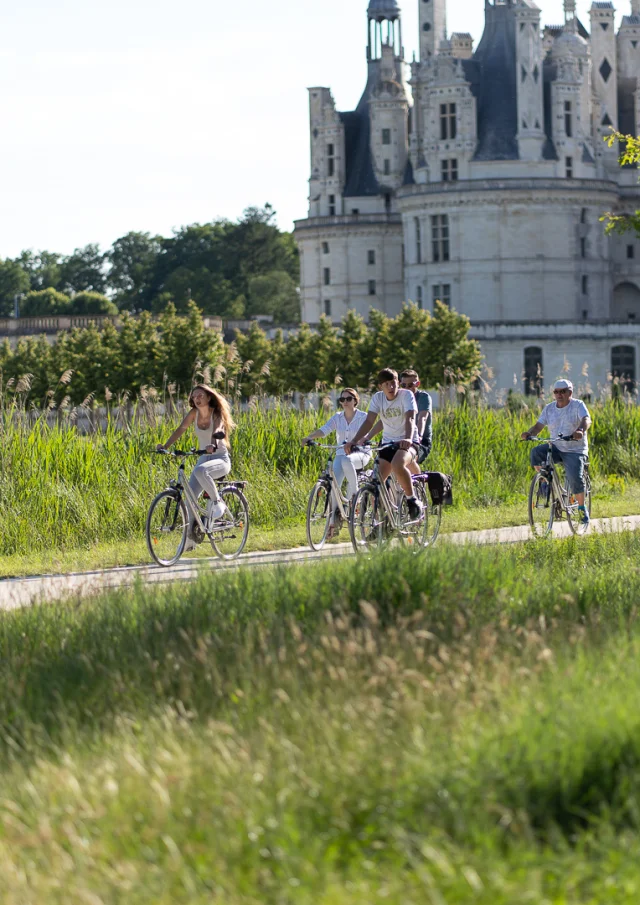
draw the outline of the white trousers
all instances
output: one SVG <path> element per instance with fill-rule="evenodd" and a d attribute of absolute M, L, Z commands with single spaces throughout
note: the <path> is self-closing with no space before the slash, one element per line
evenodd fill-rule
<path fill-rule="evenodd" d="M 350 499 L 357 493 L 358 483 L 356 470 L 360 470 L 365 468 L 371 457 L 369 453 L 359 452 L 355 452 L 348 455 L 337 455 L 334 460 L 333 465 L 333 471 L 337 484 L 341 489 L 345 479 L 347 480 L 348 490 L 347 498 Z M 337 500 L 334 499 L 334 505 L 337 505 Z"/>
<path fill-rule="evenodd" d="M 231 471 L 231 462 L 228 456 L 203 455 L 199 459 L 189 478 L 189 485 L 197 499 L 201 491 L 206 491 L 213 502 L 218 502 L 219 494 L 215 481 L 225 477 Z"/>

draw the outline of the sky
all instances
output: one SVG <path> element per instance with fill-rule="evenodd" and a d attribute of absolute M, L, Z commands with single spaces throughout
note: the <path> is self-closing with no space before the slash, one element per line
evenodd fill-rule
<path fill-rule="evenodd" d="M 68 253 L 93 241 L 106 250 L 115 239 L 133 230 L 169 236 L 179 226 L 221 218 L 238 219 L 246 207 L 272 203 L 280 228 L 287 229 L 306 214 L 309 151 L 307 86 L 329 86 L 340 110 L 354 109 L 366 78 L 366 0 L 180 0 L 21 0 L 20 4 L 4 0 L 0 6 L 0 259 L 18 255 L 23 248 Z M 470 31 L 478 42 L 483 28 L 483 0 L 449 0 L 448 31 Z M 399 0 L 403 10 L 403 36 L 407 59 L 418 48 L 418 0 Z M 537 0 L 547 24 L 563 22 L 562 0 Z M 590 0 L 578 0 L 578 14 L 587 26 Z M 623 0 L 618 13 L 628 13 L 629 0 Z"/>

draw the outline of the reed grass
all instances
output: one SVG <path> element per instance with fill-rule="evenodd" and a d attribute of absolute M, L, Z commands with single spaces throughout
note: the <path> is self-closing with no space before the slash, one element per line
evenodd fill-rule
<path fill-rule="evenodd" d="M 123 425 L 113 416 L 103 429 L 84 436 L 68 421 L 50 425 L 44 416 L 31 421 L 6 410 L 0 413 L 0 556 L 23 555 L 112 543 L 142 536 L 146 513 L 151 499 L 176 472 L 173 465 L 152 455 L 156 442 L 166 440 L 176 418 L 160 422 L 154 413 L 146 421 L 132 420 Z M 428 466 L 454 475 L 455 501 L 461 512 L 476 510 L 490 512 L 494 507 L 521 505 L 525 519 L 524 501 L 529 479 L 528 448 L 518 442 L 519 434 L 535 420 L 535 412 L 460 407 L 435 414 L 435 447 Z M 325 412 L 300 413 L 285 406 L 267 411 L 258 408 L 237 414 L 239 427 L 232 440 L 233 475 L 249 481 L 248 494 L 254 526 L 270 530 L 303 524 L 307 493 L 322 468 L 326 453 L 301 449 L 300 439 L 325 419 Z M 594 407 L 594 426 L 591 434 L 593 471 L 599 496 L 621 496 L 630 483 L 640 480 L 640 409 L 612 402 Z"/>

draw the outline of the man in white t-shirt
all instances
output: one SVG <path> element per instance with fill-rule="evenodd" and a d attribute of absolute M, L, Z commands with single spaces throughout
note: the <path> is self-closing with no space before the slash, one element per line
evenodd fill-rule
<path fill-rule="evenodd" d="M 366 437 L 378 419 L 382 422 L 383 430 L 382 444 L 386 447 L 379 452 L 379 466 L 380 476 L 383 481 L 393 472 L 405 494 L 411 519 L 416 520 L 422 516 L 422 505 L 416 498 L 414 494 L 411 474 L 408 467 L 418 456 L 420 439 L 416 424 L 417 406 L 414 394 L 409 390 L 401 389 L 397 372 L 389 367 L 379 371 L 377 380 L 380 391 L 375 394 L 370 403 L 366 420 L 357 432 L 350 444 L 345 444 L 345 452 L 349 454 L 353 446 L 357 446 L 362 439 Z"/>
<path fill-rule="evenodd" d="M 587 433 L 592 423 L 589 412 L 584 402 L 573 398 L 573 384 L 567 378 L 556 381 L 553 392 L 556 401 L 547 405 L 542 411 L 535 425 L 522 435 L 522 439 L 529 439 L 538 435 L 547 426 L 553 442 L 552 448 L 553 462 L 563 462 L 571 491 L 578 502 L 582 523 L 589 524 L 589 515 L 585 507 L 584 467 L 588 456 L 588 446 Z M 531 450 L 531 464 L 539 471 L 546 458 L 547 449 L 543 444 Z M 561 440 L 557 437 L 571 437 L 571 440 Z"/>

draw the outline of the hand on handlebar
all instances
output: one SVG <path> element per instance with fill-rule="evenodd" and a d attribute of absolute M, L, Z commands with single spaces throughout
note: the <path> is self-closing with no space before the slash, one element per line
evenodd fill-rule
<path fill-rule="evenodd" d="M 159 453 L 164 454 L 168 453 L 168 450 L 164 444 L 158 444 L 156 445 L 156 449 L 155 451 Z"/>
<path fill-rule="evenodd" d="M 311 447 L 316 445 L 315 440 L 308 438 L 303 438 L 301 441 L 301 445 L 304 447 Z"/>
<path fill-rule="evenodd" d="M 584 431 L 581 429 L 577 429 L 573 434 L 572 440 L 579 441 L 584 438 Z"/>

